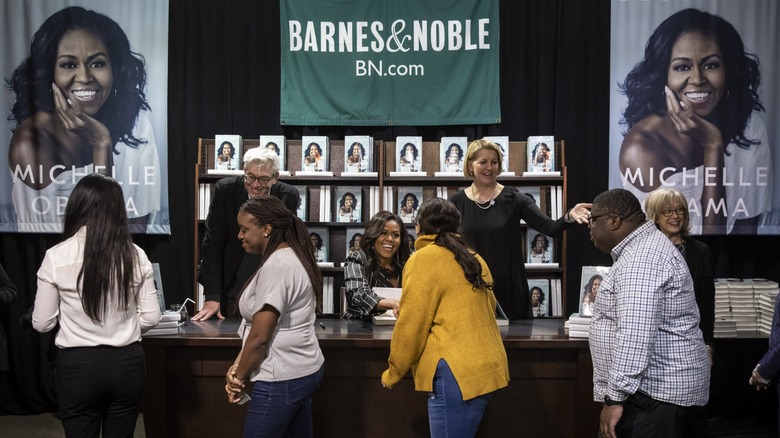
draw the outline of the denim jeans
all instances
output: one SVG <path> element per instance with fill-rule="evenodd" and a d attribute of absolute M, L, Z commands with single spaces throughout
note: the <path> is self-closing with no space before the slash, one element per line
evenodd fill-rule
<path fill-rule="evenodd" d="M 313 437 L 312 405 L 312 395 L 319 386 L 323 377 L 324 369 L 324 364 L 318 371 L 308 376 L 285 381 L 271 382 L 259 381 L 255 382 L 245 423 L 244 432 L 244 438 L 278 437 L 305 438 Z"/>
<path fill-rule="evenodd" d="M 433 392 L 429 393 L 428 405 L 429 425 L 432 438 L 470 438 L 475 436 L 477 432 L 486 407 L 493 393 L 485 394 L 464 402 L 460 388 L 445 359 L 440 359 L 433 380 Z"/>

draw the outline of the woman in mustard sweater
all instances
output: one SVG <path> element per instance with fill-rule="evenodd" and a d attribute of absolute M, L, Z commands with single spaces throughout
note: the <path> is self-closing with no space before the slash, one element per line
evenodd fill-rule
<path fill-rule="evenodd" d="M 492 277 L 486 264 L 478 254 L 468 248 L 457 232 L 461 216 L 453 204 L 441 198 L 434 198 L 423 203 L 419 210 L 416 226 L 416 251 L 407 262 L 403 272 L 400 312 L 392 337 L 388 368 L 382 375 L 382 385 L 390 389 L 411 369 L 417 391 L 429 392 L 428 409 L 431 437 L 473 437 L 476 433 L 487 403 L 495 391 L 508 385 L 509 375 L 506 354 L 495 318 L 496 299 L 492 291 Z"/>

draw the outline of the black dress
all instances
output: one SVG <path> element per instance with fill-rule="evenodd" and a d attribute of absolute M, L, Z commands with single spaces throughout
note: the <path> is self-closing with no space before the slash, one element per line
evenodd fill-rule
<path fill-rule="evenodd" d="M 496 297 L 509 319 L 531 318 L 530 298 L 523 256 L 521 219 L 525 220 L 529 227 L 548 236 L 559 237 L 568 226 L 563 217 L 554 221 L 541 211 L 531 198 L 519 192 L 516 188 L 505 186 L 489 208 L 483 209 L 467 197 L 463 189 L 449 198 L 457 207 L 461 215 L 461 230 L 466 241 L 481 255 L 488 265 L 494 280 L 494 293 Z"/>

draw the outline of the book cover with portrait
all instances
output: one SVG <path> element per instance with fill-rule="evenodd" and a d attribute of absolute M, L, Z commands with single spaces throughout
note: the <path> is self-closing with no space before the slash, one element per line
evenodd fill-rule
<path fill-rule="evenodd" d="M 527 236 L 527 259 L 526 263 L 535 264 L 546 264 L 555 263 L 554 254 L 555 240 L 551 237 L 547 236 L 532 229 L 528 229 Z"/>
<path fill-rule="evenodd" d="M 555 172 L 555 145 L 553 136 L 529 136 L 527 142 L 527 165 L 526 169 L 528 173 L 548 173 Z"/>
<path fill-rule="evenodd" d="M 344 165 L 344 173 L 363 173 L 372 172 L 373 144 L 373 138 L 370 136 L 344 136 L 344 143 L 345 156 Z"/>
<path fill-rule="evenodd" d="M 440 144 L 440 164 L 439 168 L 441 173 L 449 173 L 462 174 L 463 170 L 465 154 L 467 149 L 467 137 L 442 137 Z"/>
<path fill-rule="evenodd" d="M 328 262 L 330 261 L 329 254 L 329 231 L 327 227 L 319 226 L 311 226 L 313 227 L 308 227 L 309 235 L 312 246 L 312 250 L 318 263 Z"/>
<path fill-rule="evenodd" d="M 363 228 L 353 228 L 351 227 L 346 229 L 346 249 L 345 253 L 347 257 L 354 252 L 360 251 L 360 244 L 363 236 L 364 230 Z"/>
<path fill-rule="evenodd" d="M 532 317 L 536 318 L 550 316 L 550 304 L 551 300 L 550 285 L 550 281 L 547 279 L 528 279 L 529 293 L 529 297 L 531 304 Z"/>
<path fill-rule="evenodd" d="M 509 136 L 488 136 L 484 138 L 493 142 L 497 144 L 501 150 L 503 155 L 502 166 L 503 172 L 507 174 L 507 175 L 514 174 L 514 172 L 509 172 Z"/>
<path fill-rule="evenodd" d="M 286 143 L 284 135 L 260 135 L 259 142 L 260 147 L 263 147 L 274 150 L 277 154 L 280 163 L 279 167 L 279 171 L 287 171 L 286 162 Z"/>
<path fill-rule="evenodd" d="M 420 205 L 423 201 L 423 194 L 422 187 L 398 187 L 396 207 L 395 211 L 401 218 L 404 223 L 410 224 L 414 224 L 416 219 L 418 210 Z"/>
<path fill-rule="evenodd" d="M 597 297 L 600 284 L 604 277 L 609 271 L 609 267 L 605 266 L 583 266 L 581 272 L 579 310 L 580 316 L 592 316 L 593 306 Z"/>
<path fill-rule="evenodd" d="M 216 174 L 221 171 L 236 171 L 242 168 L 239 164 L 242 151 L 242 137 L 239 135 L 215 135 L 214 169 Z"/>
<path fill-rule="evenodd" d="M 395 143 L 396 157 L 396 172 L 412 173 L 422 172 L 422 136 L 398 136 Z"/>
<path fill-rule="evenodd" d="M 357 223 L 362 222 L 362 211 L 363 203 L 361 187 L 357 186 L 350 187 L 346 186 L 340 186 L 335 189 L 334 208 L 334 216 L 337 222 Z"/>
<path fill-rule="evenodd" d="M 302 172 L 323 172 L 328 171 L 329 141 L 327 136 L 302 136 L 301 145 L 302 143 Z"/>
<path fill-rule="evenodd" d="M 309 219 L 307 218 L 308 208 L 308 193 L 307 186 L 298 185 L 294 187 L 299 191 L 300 202 L 296 212 L 296 216 L 305 222 Z"/>

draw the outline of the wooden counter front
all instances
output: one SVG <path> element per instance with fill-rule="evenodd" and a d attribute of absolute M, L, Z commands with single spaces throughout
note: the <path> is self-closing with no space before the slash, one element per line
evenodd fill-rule
<path fill-rule="evenodd" d="M 562 320 L 516 321 L 501 329 L 509 362 L 511 382 L 508 387 L 498 391 L 488 407 L 480 427 L 479 437 L 519 436 L 532 437 L 563 437 L 596 436 L 600 404 L 592 402 L 592 365 L 586 339 L 570 339 L 563 333 Z M 392 327 L 373 326 L 369 323 L 334 319 L 320 319 L 317 324 L 318 338 L 325 357 L 325 377 L 313 400 L 314 429 L 316 437 L 429 437 L 427 418 L 427 393 L 415 392 L 410 374 L 390 391 L 381 387 L 379 376 L 386 369 Z M 187 324 L 177 336 L 148 337 L 143 339 L 148 371 L 143 410 L 147 438 L 173 437 L 241 436 L 247 405 L 237 406 L 227 403 L 224 391 L 224 375 L 240 349 L 241 342 L 236 333 L 238 319 Z"/>

